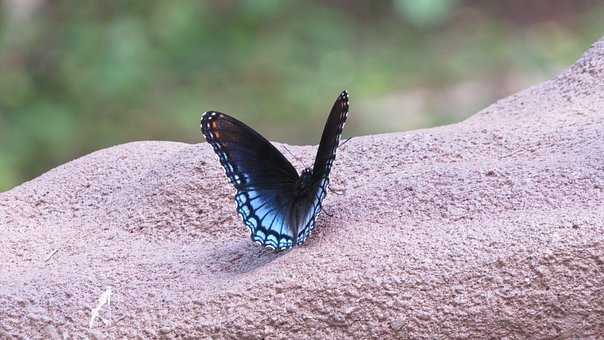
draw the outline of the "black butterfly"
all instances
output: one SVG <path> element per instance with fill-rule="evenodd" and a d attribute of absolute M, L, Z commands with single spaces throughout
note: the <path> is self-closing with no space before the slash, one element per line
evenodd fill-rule
<path fill-rule="evenodd" d="M 300 176 L 288 160 L 266 139 L 257 132 L 238 120 L 223 113 L 213 111 L 205 112 L 201 119 L 201 131 L 218 156 L 227 176 L 237 191 L 235 198 L 238 212 L 251 233 L 251 239 L 255 242 L 275 250 L 285 250 L 304 243 L 315 227 L 315 220 L 322 207 L 322 202 L 326 195 L 329 182 L 329 175 L 349 109 L 349 96 L 344 90 L 335 101 L 325 125 L 313 167 L 304 169 Z"/>

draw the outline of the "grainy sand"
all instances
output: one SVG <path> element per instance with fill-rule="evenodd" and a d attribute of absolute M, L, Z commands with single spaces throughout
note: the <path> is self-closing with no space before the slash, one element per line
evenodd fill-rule
<path fill-rule="evenodd" d="M 136 142 L 101 150 L 59 167 L 0 196 L 0 337 L 146 337 L 353 338 L 538 337 L 604 336 L 604 39 L 566 72 L 552 80 L 495 103 L 462 123 L 431 129 L 354 138 L 340 149 L 332 174 L 333 187 L 344 195 L 328 194 L 325 207 L 332 217 L 322 214 L 315 232 L 305 245 L 278 255 L 252 244 L 234 208 L 233 191 L 209 145 L 166 142 Z M 101 307 L 91 329 L 90 316 L 107 287 L 111 287 L 111 302 Z M 289 147 L 310 164 L 316 148 Z"/>

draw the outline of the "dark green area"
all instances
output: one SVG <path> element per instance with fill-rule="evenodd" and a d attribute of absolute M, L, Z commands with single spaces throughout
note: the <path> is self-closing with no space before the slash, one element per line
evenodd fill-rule
<path fill-rule="evenodd" d="M 84 1 L 52 0 L 30 9 L 24 4 L 36 1 L 4 1 L 0 18 L 0 192 L 57 165 L 97 149 L 129 141 L 156 139 L 200 143 L 199 116 L 205 110 L 218 110 L 232 114 L 254 126 L 270 139 L 293 143 L 317 143 L 327 111 L 341 89 L 351 92 L 353 114 L 345 134 L 352 135 L 395 131 L 459 121 L 495 100 L 555 74 L 571 63 L 603 33 L 604 7 L 593 1 L 536 2 L 531 7 L 524 1 L 507 1 L 503 4 L 461 0 L 319 1 L 250 0 L 246 1 Z"/>

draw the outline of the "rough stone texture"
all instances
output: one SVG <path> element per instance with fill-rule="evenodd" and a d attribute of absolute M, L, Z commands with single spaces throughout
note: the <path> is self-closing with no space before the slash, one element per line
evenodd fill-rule
<path fill-rule="evenodd" d="M 278 255 L 252 244 L 234 208 L 233 192 L 209 146 L 166 142 L 135 142 L 99 151 L 59 167 L 0 196 L 0 337 L 128 336 L 155 337 L 343 338 L 546 337 L 604 337 L 604 40 L 596 44 L 573 67 L 554 79 L 502 100 L 458 124 L 411 132 L 353 138 L 340 151 L 332 173 L 333 187 L 344 195 L 329 194 L 324 208 L 333 216 L 321 215 L 316 231 L 306 245 Z M 91 312 L 108 285 L 113 289 L 111 304 L 100 309 L 100 320 L 90 329 Z M 310 164 L 315 147 L 291 147 Z M 351 119 L 356 119 L 353 100 Z"/>

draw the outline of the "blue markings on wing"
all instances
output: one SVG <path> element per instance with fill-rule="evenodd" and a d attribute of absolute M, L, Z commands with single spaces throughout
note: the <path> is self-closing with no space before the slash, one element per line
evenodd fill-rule
<path fill-rule="evenodd" d="M 295 169 L 283 155 L 267 140 L 255 131 L 236 119 L 220 112 L 208 111 L 201 118 L 201 130 L 206 139 L 218 156 L 227 176 L 237 191 L 235 198 L 237 210 L 250 232 L 252 240 L 265 246 L 278 250 L 290 249 L 294 244 L 294 234 L 298 227 L 290 225 L 289 211 L 294 194 L 293 188 L 299 177 Z"/>
<path fill-rule="evenodd" d="M 296 245 L 302 245 L 306 241 L 314 229 L 316 224 L 316 219 L 322 208 L 322 203 L 327 193 L 327 187 L 329 183 L 329 179 L 325 175 L 317 185 L 311 205 L 308 209 L 303 219 L 302 228 L 300 228 L 298 232 Z"/>
<path fill-rule="evenodd" d="M 326 188 L 329 181 L 326 175 L 314 189 L 311 205 L 306 207 L 301 207 L 303 216 L 297 219 L 297 225 L 288 225 L 293 220 L 289 217 L 292 212 L 291 201 L 279 195 L 278 190 L 260 189 L 252 185 L 253 176 L 239 171 L 236 167 L 232 165 L 224 152 L 216 151 L 220 157 L 228 178 L 237 189 L 235 200 L 237 204 L 237 210 L 250 232 L 251 239 L 257 243 L 275 250 L 286 250 L 291 248 L 295 245 L 302 245 L 314 230 L 317 216 L 321 210 L 322 202 L 326 195 Z M 296 238 L 294 233 L 298 231 Z"/>
<path fill-rule="evenodd" d="M 290 202 L 282 198 L 276 192 L 268 190 L 252 190 L 250 191 L 238 191 L 236 196 L 237 210 L 250 231 L 252 240 L 260 244 L 276 250 L 284 250 L 293 247 L 293 228 L 286 223 L 287 208 Z"/>

